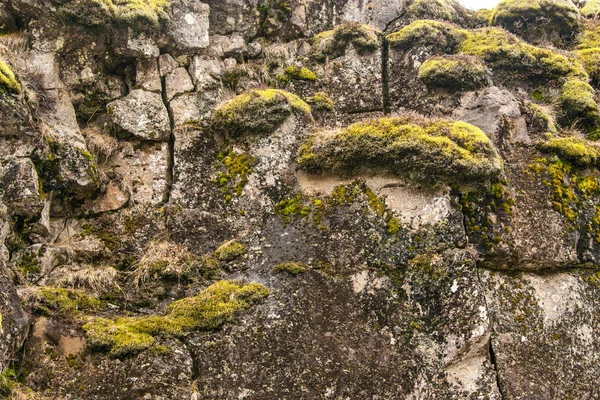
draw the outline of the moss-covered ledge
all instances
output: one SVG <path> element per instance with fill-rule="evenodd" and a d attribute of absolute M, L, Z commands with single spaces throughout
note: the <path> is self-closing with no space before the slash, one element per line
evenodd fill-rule
<path fill-rule="evenodd" d="M 214 330 L 229 322 L 233 321 L 237 313 L 248 309 L 267 297 L 270 293 L 266 287 L 257 283 L 243 283 L 236 281 L 223 280 L 215 283 L 205 289 L 198 296 L 186 298 L 174 302 L 169 306 L 167 315 L 142 316 L 138 317 L 122 317 L 115 320 L 100 318 L 93 319 L 83 327 L 90 346 L 96 350 L 108 351 L 111 355 L 119 357 L 135 354 L 150 348 L 155 344 L 154 336 L 180 337 L 191 331 Z"/>
<path fill-rule="evenodd" d="M 502 162 L 496 150 L 486 134 L 476 127 L 465 122 L 429 119 L 413 114 L 383 118 L 356 123 L 343 130 L 319 132 L 310 138 L 299 150 L 298 161 L 301 167 L 311 172 L 328 172 L 348 177 L 362 173 L 375 173 L 382 172 L 391 173 L 421 183 L 433 185 L 439 182 L 463 185 L 475 185 L 487 182 L 500 174 L 502 170 Z"/>
<path fill-rule="evenodd" d="M 252 90 L 238 96 L 223 104 L 215 110 L 211 119 L 211 128 L 231 137 L 238 137 L 246 135 L 263 135 L 270 134 L 280 126 L 289 116 L 293 114 L 312 121 L 310 106 L 297 96 L 286 91 L 274 89 L 267 89 L 263 90 Z"/>
<path fill-rule="evenodd" d="M 312 58 L 317 61 L 322 62 L 328 58 L 333 59 L 342 56 L 349 44 L 353 45 L 359 55 L 367 55 L 376 51 L 380 46 L 380 42 L 376 30 L 370 26 L 358 23 L 344 23 L 336 26 L 333 30 L 320 33 L 313 38 L 313 47 Z"/>

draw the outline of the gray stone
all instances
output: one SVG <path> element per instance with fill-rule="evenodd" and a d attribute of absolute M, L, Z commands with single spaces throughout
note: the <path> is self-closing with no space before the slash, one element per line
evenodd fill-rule
<path fill-rule="evenodd" d="M 171 3 L 172 9 L 172 16 L 170 22 L 169 34 L 176 46 L 179 50 L 192 51 L 203 49 L 209 46 L 209 17 L 210 9 L 208 5 L 197 0 L 179 0 Z"/>
<path fill-rule="evenodd" d="M 168 140 L 170 133 L 170 126 L 169 117 L 160 94 L 145 91 L 140 89 L 135 89 L 124 98 L 112 102 L 107 105 L 107 109 L 115 128 L 119 131 L 123 131 L 142 139 L 146 140 L 159 141 Z"/>
<path fill-rule="evenodd" d="M 167 96 L 167 100 L 170 101 L 177 96 L 194 90 L 194 85 L 186 69 L 182 67 L 178 67 L 166 76 L 165 81 L 166 92 Z"/>
<path fill-rule="evenodd" d="M 118 30 L 114 38 L 114 49 L 118 54 L 129 57 L 144 58 L 156 58 L 160 55 L 160 51 L 154 39 L 141 32 L 137 32 L 130 28 Z"/>
<path fill-rule="evenodd" d="M 1 186 L 2 200 L 11 215 L 29 218 L 39 217 L 44 206 L 44 202 L 41 198 L 41 189 L 39 183 L 39 179 L 33 162 L 27 158 L 11 159 L 4 162 L 1 168 L 0 183 Z"/>
<path fill-rule="evenodd" d="M 136 61 L 136 88 L 137 88 L 152 92 L 160 93 L 162 92 L 162 88 L 157 59 L 151 58 L 146 59 L 141 58 Z"/>
<path fill-rule="evenodd" d="M 189 67 L 189 72 L 196 87 L 196 90 L 200 91 L 218 88 L 221 85 L 219 77 L 223 72 L 224 66 L 222 61 L 218 58 L 213 58 L 204 56 L 196 55 L 192 60 Z"/>
<path fill-rule="evenodd" d="M 180 65 L 176 62 L 170 54 L 166 54 L 161 54 L 158 59 L 159 68 L 160 76 L 163 77 L 170 73 L 171 72 Z"/>

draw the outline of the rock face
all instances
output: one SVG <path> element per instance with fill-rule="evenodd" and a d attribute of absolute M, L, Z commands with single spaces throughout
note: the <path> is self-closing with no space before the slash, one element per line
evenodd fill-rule
<path fill-rule="evenodd" d="M 590 1 L 582 14 L 570 0 L 544 0 L 527 5 L 527 14 L 514 14 L 519 2 L 505 1 L 490 13 L 469 11 L 453 0 L 289 0 L 121 1 L 9 0 L 0 4 L 0 305 L 0 397 L 28 398 L 111 399 L 587 399 L 600 398 L 596 380 L 600 373 L 599 313 L 600 269 L 600 113 L 597 103 L 599 32 Z"/>

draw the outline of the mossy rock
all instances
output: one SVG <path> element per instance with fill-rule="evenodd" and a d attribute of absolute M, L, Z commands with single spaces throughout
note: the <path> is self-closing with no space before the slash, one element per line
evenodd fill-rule
<path fill-rule="evenodd" d="M 214 253 L 213 255 L 217 260 L 225 262 L 229 262 L 246 255 L 247 249 L 245 245 L 234 240 L 232 240 L 222 244 Z"/>
<path fill-rule="evenodd" d="M 21 93 L 22 89 L 20 84 L 17 79 L 13 70 L 10 66 L 0 59 L 0 94 L 5 93 L 10 93 L 17 94 Z"/>
<path fill-rule="evenodd" d="M 43 313 L 47 315 L 52 315 L 56 313 L 63 316 L 75 315 L 100 309 L 104 306 L 99 299 L 88 294 L 84 290 L 59 288 L 45 286 L 34 289 L 33 293 L 29 297 L 28 302 L 35 311 Z"/>
<path fill-rule="evenodd" d="M 313 38 L 313 49 L 312 58 L 320 62 L 324 62 L 327 58 L 332 59 L 340 57 L 344 54 L 348 45 L 352 44 L 359 55 L 369 55 L 379 49 L 380 43 L 376 30 L 369 26 L 358 23 L 345 23 L 337 26 L 332 30 L 320 33 Z"/>
<path fill-rule="evenodd" d="M 584 6 L 581 10 L 581 15 L 582 15 L 587 18 L 593 18 L 593 19 L 597 18 L 600 13 L 600 0 L 590 0 L 586 2 Z"/>
<path fill-rule="evenodd" d="M 562 159 L 571 163 L 579 167 L 589 167 L 598 166 L 600 162 L 600 146 L 596 143 L 580 137 L 562 137 L 558 138 L 552 138 L 540 145 L 541 150 L 555 154 Z"/>
<path fill-rule="evenodd" d="M 418 76 L 425 84 L 430 89 L 469 90 L 474 90 L 486 86 L 490 79 L 490 72 L 481 60 L 476 57 L 465 55 L 448 55 L 430 58 L 421 65 Z"/>
<path fill-rule="evenodd" d="M 295 114 L 303 118 L 312 119 L 310 106 L 294 94 L 282 90 L 272 89 L 254 90 L 242 94 L 229 101 L 217 108 L 213 114 L 211 121 L 212 128 L 221 131 L 230 137 L 239 137 L 244 135 L 263 134 L 270 134 L 281 125 L 290 115 Z"/>
<path fill-rule="evenodd" d="M 468 12 L 461 4 L 454 0 L 415 0 L 408 7 L 404 15 L 404 19 L 421 19 L 444 20 L 452 22 L 459 22 L 464 20 L 468 17 Z"/>
<path fill-rule="evenodd" d="M 297 275 L 306 272 L 306 266 L 304 263 L 294 262 L 285 262 L 287 263 L 282 263 L 277 265 L 274 269 L 279 272 L 283 272 L 288 273 L 293 275 Z"/>
<path fill-rule="evenodd" d="M 587 74 L 580 62 L 569 58 L 556 51 L 531 45 L 503 29 L 495 27 L 470 30 L 458 28 L 454 25 L 445 22 L 424 20 L 414 22 L 398 31 L 387 36 L 387 40 L 392 48 L 403 51 L 407 51 L 417 46 L 427 47 L 431 51 L 438 54 L 464 54 L 481 58 L 490 69 L 498 72 L 497 76 L 507 76 L 511 79 L 518 79 L 537 82 L 564 81 L 571 78 L 587 79 Z"/>
<path fill-rule="evenodd" d="M 197 296 L 186 298 L 174 302 L 169 306 L 167 315 L 162 315 L 135 317 L 124 317 L 113 320 L 102 318 L 95 319 L 83 326 L 90 346 L 94 349 L 108 351 L 112 356 L 122 357 L 138 353 L 147 349 L 154 345 L 154 336 L 165 336 L 180 337 L 188 332 L 203 330 L 213 330 L 234 319 L 236 314 L 251 307 L 268 296 L 270 292 L 265 286 L 257 283 L 245 283 L 224 280 L 216 282 L 204 290 Z"/>
<path fill-rule="evenodd" d="M 137 29 L 147 24 L 155 28 L 159 27 L 162 21 L 168 21 L 168 13 L 170 6 L 170 0 L 70 0 L 63 3 L 62 7 L 59 8 L 59 14 L 68 20 L 72 20 L 78 23 L 91 26 L 103 26 L 111 23 L 131 26 Z"/>
<path fill-rule="evenodd" d="M 589 48 L 591 49 L 579 50 L 576 52 L 590 78 L 591 83 L 594 87 L 598 87 L 600 84 L 600 48 Z"/>
<path fill-rule="evenodd" d="M 311 172 L 329 172 L 347 177 L 366 172 L 375 173 L 390 173 L 420 182 L 433 185 L 438 182 L 474 185 L 488 181 L 501 173 L 503 164 L 495 148 L 485 133 L 475 126 L 466 123 L 443 120 L 432 120 L 412 114 L 398 117 L 383 118 L 357 123 L 341 131 L 321 132 L 310 138 L 301 148 L 299 152 L 298 161 L 301 167 Z"/>
<path fill-rule="evenodd" d="M 333 111 L 334 107 L 334 102 L 328 94 L 324 92 L 317 92 L 309 101 L 312 106 L 312 109 L 316 111 L 324 111 L 328 112 Z"/>
<path fill-rule="evenodd" d="M 598 106 L 594 99 L 594 89 L 587 83 L 577 80 L 571 80 L 562 85 L 559 99 L 563 113 L 563 115 L 560 121 L 563 126 L 567 126 L 576 124 L 591 132 L 600 126 L 600 115 Z"/>
<path fill-rule="evenodd" d="M 555 45 L 562 45 L 573 40 L 582 29 L 580 14 L 578 9 L 571 0 L 502 0 L 495 9 L 492 18 L 492 25 L 500 26 L 530 41 L 539 43 L 550 39 Z"/>

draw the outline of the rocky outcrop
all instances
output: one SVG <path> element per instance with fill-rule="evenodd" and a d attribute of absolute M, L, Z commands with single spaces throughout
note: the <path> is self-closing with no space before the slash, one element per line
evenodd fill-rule
<path fill-rule="evenodd" d="M 517 4 L 506 0 L 492 13 L 468 11 L 455 1 L 253 0 L 143 2 L 80 0 L 11 0 L 0 6 L 0 239 L 0 373 L 0 395 L 82 399 L 426 399 L 499 399 L 597 398 L 594 378 L 599 374 L 597 308 L 600 248 L 600 147 L 597 143 L 600 112 L 596 103 L 598 28 L 568 0 L 538 2 L 543 19 L 512 15 Z"/>

